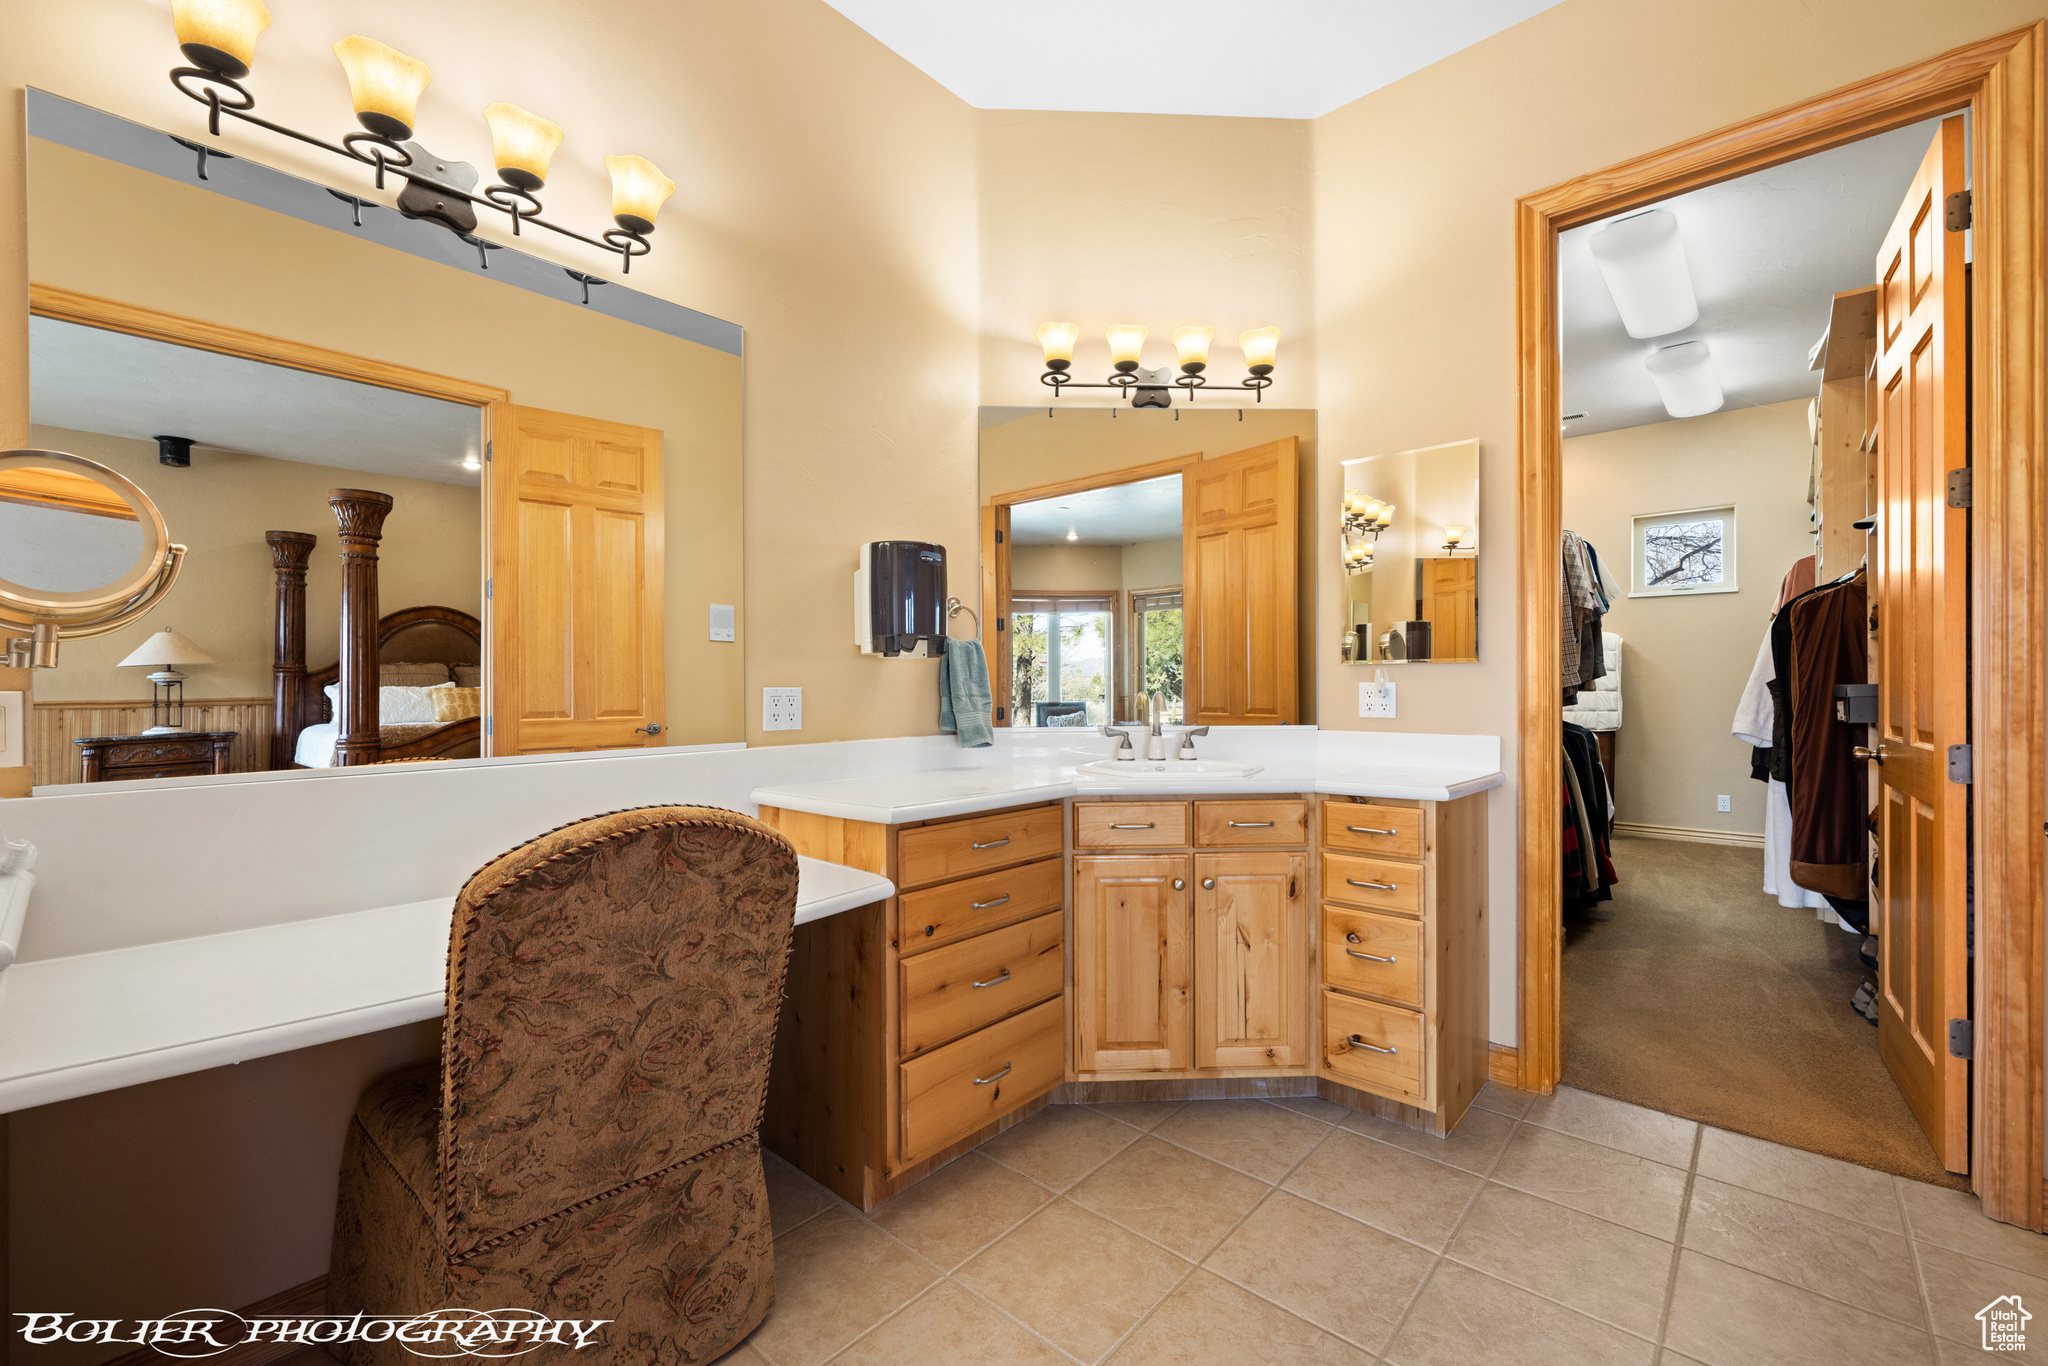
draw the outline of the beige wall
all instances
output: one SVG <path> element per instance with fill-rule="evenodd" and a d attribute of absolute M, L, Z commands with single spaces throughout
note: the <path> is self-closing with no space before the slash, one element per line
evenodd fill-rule
<path fill-rule="evenodd" d="M 276 619 L 273 562 L 263 534 L 272 529 L 307 531 L 319 536 L 307 575 L 307 660 L 316 669 L 338 658 L 340 571 L 334 517 L 325 495 L 334 487 L 370 487 L 395 499 L 379 552 L 380 612 L 428 604 L 481 614 L 480 491 L 472 486 L 361 473 L 341 468 L 198 448 L 187 470 L 160 466 L 155 443 L 34 426 L 33 444 L 94 458 L 139 484 L 160 507 L 172 540 L 189 548 L 178 583 L 150 617 L 110 635 L 64 643 L 59 668 L 36 673 L 38 702 L 148 698 L 147 670 L 118 668 L 118 661 L 157 630 L 177 629 L 215 657 L 215 664 L 187 666 L 187 699 L 270 696 Z"/>
<path fill-rule="evenodd" d="M 1077 545 L 1018 545 L 1013 548 L 1011 560 L 1013 591 L 1099 591 L 1119 589 L 1122 585 L 1123 550 L 1120 546 Z"/>
<path fill-rule="evenodd" d="M 1732 504 L 1736 507 L 1736 592 L 1618 599 L 1603 628 L 1624 637 L 1623 726 L 1617 740 L 1617 819 L 1622 822 L 1762 835 L 1765 787 L 1749 778 L 1749 747 L 1731 737 L 1730 724 L 1774 607 L 1781 580 L 1796 559 L 1814 553 L 1805 500 L 1810 450 L 1805 399 L 1574 438 L 1564 443 L 1563 524 L 1592 543 L 1619 582 L 1628 589 L 1633 515 Z M 1730 795 L 1731 812 L 1717 812 L 1715 797 Z"/>
<path fill-rule="evenodd" d="M 1121 559 L 1122 586 L 1128 591 L 1179 586 L 1182 582 L 1184 564 L 1182 539 L 1176 538 L 1134 543 L 1123 547 Z"/>

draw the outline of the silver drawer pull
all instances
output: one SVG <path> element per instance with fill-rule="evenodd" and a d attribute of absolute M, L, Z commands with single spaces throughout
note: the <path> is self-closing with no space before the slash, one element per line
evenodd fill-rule
<path fill-rule="evenodd" d="M 971 903 L 972 909 L 985 909 L 1000 906 L 1010 901 L 1011 895 L 1007 893 L 988 901 Z"/>
<path fill-rule="evenodd" d="M 973 1084 L 977 1086 L 992 1084 L 1002 1079 L 1011 1072 L 1013 1064 L 1007 1062 L 1004 1067 L 990 1077 L 973 1079 Z"/>
<path fill-rule="evenodd" d="M 1361 880 L 1347 877 L 1346 881 L 1349 886 L 1391 891 L 1398 890 L 1398 884 L 1375 882 L 1377 881 Z"/>
<path fill-rule="evenodd" d="M 1127 824 L 1111 823 L 1108 828 L 1114 830 L 1148 830 L 1156 828 L 1156 822 L 1147 822 L 1140 824 Z"/>
<path fill-rule="evenodd" d="M 1395 829 L 1385 829 L 1352 825 L 1346 825 L 1347 832 L 1391 836 L 1396 835 L 1400 832 Z"/>
<path fill-rule="evenodd" d="M 999 976 L 988 981 L 974 981 L 971 985 L 975 990 L 1002 984 L 1011 979 L 1011 970 L 1005 967 Z"/>
<path fill-rule="evenodd" d="M 1271 828 L 1277 823 L 1273 821 L 1243 822 L 1232 820 L 1228 822 L 1228 828 Z"/>
<path fill-rule="evenodd" d="M 1344 951 L 1350 956 L 1371 961 L 1388 964 L 1396 964 L 1399 958 L 1391 956 L 1380 956 L 1348 948 Z"/>
<path fill-rule="evenodd" d="M 1010 843 L 1010 837 L 1005 836 L 992 841 L 973 843 L 971 847 L 975 850 L 981 850 L 1005 846 Z"/>
<path fill-rule="evenodd" d="M 1382 1047 L 1368 1043 L 1359 1034 L 1350 1034 L 1347 1040 L 1353 1046 L 1382 1054 L 1393 1055 L 1398 1053 L 1398 1049 L 1393 1047 Z"/>

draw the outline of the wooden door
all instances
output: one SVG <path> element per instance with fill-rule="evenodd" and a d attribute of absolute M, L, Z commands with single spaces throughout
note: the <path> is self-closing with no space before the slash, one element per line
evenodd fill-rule
<path fill-rule="evenodd" d="M 1142 856 L 1082 856 L 1074 859 L 1075 1070 L 1079 1073 L 1186 1069 L 1189 1053 L 1188 1006 L 1189 997 L 1187 855 L 1177 854 Z"/>
<path fill-rule="evenodd" d="M 1290 437 L 1187 467 L 1183 487 L 1184 551 L 1183 596 L 1186 714 L 1192 724 L 1293 724 L 1298 718 L 1297 438 Z"/>
<path fill-rule="evenodd" d="M 1432 622 L 1431 658 L 1439 660 L 1476 660 L 1476 558 L 1447 557 L 1422 560 L 1421 619 Z"/>
<path fill-rule="evenodd" d="M 989 504 L 980 509 L 980 582 L 979 635 L 989 667 L 994 726 L 1008 726 L 1020 724 L 1012 715 L 1012 677 L 1013 661 L 1009 627 L 1011 592 L 1009 543 L 1011 511 L 1009 504 Z"/>
<path fill-rule="evenodd" d="M 1307 1005 L 1310 960 L 1306 860 L 1304 852 L 1199 853 L 1194 859 L 1194 1065 L 1199 1068 L 1305 1067 L 1309 1064 Z"/>
<path fill-rule="evenodd" d="M 1949 1051 L 1949 1022 L 1968 1019 L 1967 902 L 1967 785 L 1949 778 L 1949 749 L 1967 743 L 1967 511 L 1946 506 L 1947 473 L 1968 464 L 1964 233 L 1945 226 L 1945 199 L 1964 185 L 1963 119 L 1944 120 L 1878 255 L 1878 527 L 1875 580 L 1877 679 L 1880 691 L 1877 776 L 1879 881 L 1874 927 L 1882 938 L 1879 1050 L 1946 1168 L 1968 1170 L 1968 1065 Z"/>
<path fill-rule="evenodd" d="M 491 750 L 494 754 L 557 752 L 663 745 L 663 526 L 660 432 L 537 409 L 512 406 L 506 431 L 494 433 L 491 480 Z"/>

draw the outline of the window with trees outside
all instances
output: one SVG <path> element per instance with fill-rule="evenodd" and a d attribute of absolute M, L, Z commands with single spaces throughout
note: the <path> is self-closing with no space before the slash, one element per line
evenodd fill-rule
<path fill-rule="evenodd" d="M 1719 507 L 1634 516 L 1631 597 L 1730 592 L 1736 591 L 1736 519 L 1734 506 Z"/>
<path fill-rule="evenodd" d="M 1184 721 L 1183 643 L 1182 593 L 1178 587 L 1153 591 L 1134 591 L 1131 596 L 1132 638 L 1136 645 L 1131 663 L 1133 678 L 1131 720 L 1145 716 L 1144 700 L 1156 694 L 1164 697 L 1163 721 L 1179 724 Z"/>
<path fill-rule="evenodd" d="M 1092 726 L 1111 722 L 1117 594 L 1058 595 L 1012 592 L 1011 630 L 1013 723 L 1022 726 Z"/>

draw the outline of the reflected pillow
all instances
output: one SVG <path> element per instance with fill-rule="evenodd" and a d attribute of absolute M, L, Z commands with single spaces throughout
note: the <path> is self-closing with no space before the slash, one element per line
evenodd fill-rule
<path fill-rule="evenodd" d="M 458 664 L 450 667 L 455 685 L 464 688 L 481 688 L 481 664 Z"/>
<path fill-rule="evenodd" d="M 450 679 L 450 669 L 447 664 L 435 662 L 399 662 L 379 664 L 379 683 L 386 687 L 424 687 L 447 683 Z"/>
<path fill-rule="evenodd" d="M 444 723 L 478 717 L 481 709 L 481 689 L 448 684 L 424 690 L 430 699 L 435 721 Z"/>
<path fill-rule="evenodd" d="M 1093 725 L 1085 711 L 1050 715 L 1045 720 L 1046 727 L 1068 727 L 1089 728 Z"/>
<path fill-rule="evenodd" d="M 383 725 L 406 724 L 432 724 L 436 722 L 434 703 L 429 695 L 436 688 L 403 686 L 384 686 L 379 689 L 379 723 Z M 328 700 L 331 713 L 338 719 L 338 684 L 329 684 L 323 690 Z"/>

